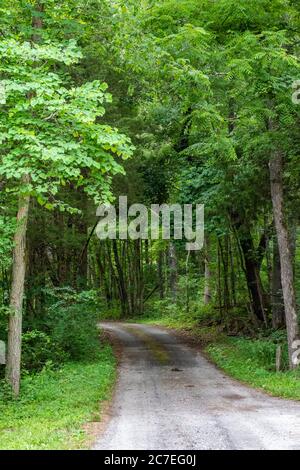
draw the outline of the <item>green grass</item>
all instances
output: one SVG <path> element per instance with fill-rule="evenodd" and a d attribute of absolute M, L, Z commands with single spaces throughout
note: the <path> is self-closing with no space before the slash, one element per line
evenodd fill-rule
<path fill-rule="evenodd" d="M 199 323 L 198 312 L 194 314 L 192 313 L 187 314 L 183 308 L 179 308 L 167 299 L 162 301 L 156 301 L 150 305 L 151 307 L 147 306 L 147 309 L 143 315 L 132 319 L 131 322 L 138 322 L 147 324 L 154 324 L 164 326 L 171 328 L 192 328 Z"/>
<path fill-rule="evenodd" d="M 153 318 L 147 316 L 145 317 L 137 317 L 131 320 L 129 320 L 129 323 L 136 323 L 134 322 L 145 324 L 161 326 L 169 328 L 181 329 L 186 328 L 184 329 L 189 329 L 193 327 L 194 323 L 192 320 L 186 321 L 188 322 L 183 322 L 182 319 L 178 318 L 167 315 L 160 318 Z"/>
<path fill-rule="evenodd" d="M 21 397 L 17 400 L 5 400 L 3 389 L 0 395 L 0 449 L 8 449 L 13 450 L 50 449 L 55 450 L 83 448 L 87 447 L 89 439 L 83 428 L 84 423 L 100 420 L 99 403 L 109 399 L 115 379 L 116 364 L 112 349 L 109 345 L 105 345 L 100 351 L 97 360 L 91 363 L 67 363 L 58 370 L 46 369 L 39 374 L 23 378 L 22 383 Z"/>
<path fill-rule="evenodd" d="M 300 372 L 299 368 L 295 371 L 286 371 L 277 373 L 274 369 L 275 359 L 275 345 L 272 344 L 273 348 L 270 347 L 270 343 L 266 340 L 251 340 L 243 338 L 229 338 L 225 341 L 222 341 L 215 344 L 211 344 L 204 349 L 208 355 L 215 363 L 231 376 L 254 387 L 259 388 L 275 396 L 300 400 Z"/>

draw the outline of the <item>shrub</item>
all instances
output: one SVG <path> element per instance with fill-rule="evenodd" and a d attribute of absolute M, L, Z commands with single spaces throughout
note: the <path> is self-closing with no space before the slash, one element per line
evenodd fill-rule
<path fill-rule="evenodd" d="M 58 365 L 68 360 L 89 360 L 95 358 L 99 351 L 99 333 L 97 326 L 98 314 L 97 293 L 93 291 L 86 291 L 79 293 L 70 288 L 61 288 L 57 289 L 45 289 L 45 293 L 47 301 L 45 310 L 42 315 L 38 315 L 33 319 L 26 317 L 24 323 L 26 327 L 26 331 L 23 335 L 23 344 L 22 363 L 23 371 L 39 371 L 44 368 L 46 364 Z"/>
<path fill-rule="evenodd" d="M 73 360 L 88 360 L 96 357 L 99 349 L 99 333 L 97 326 L 98 315 L 94 310 L 84 303 L 80 303 L 54 309 L 49 309 L 47 322 L 52 340 Z"/>
<path fill-rule="evenodd" d="M 54 341 L 51 337 L 44 332 L 37 330 L 34 330 L 23 333 L 22 338 L 22 368 L 26 370 L 32 370 L 39 371 L 44 367 L 46 363 L 50 361 L 55 364 L 62 363 L 67 358 L 67 354 L 63 350 L 58 343 Z"/>

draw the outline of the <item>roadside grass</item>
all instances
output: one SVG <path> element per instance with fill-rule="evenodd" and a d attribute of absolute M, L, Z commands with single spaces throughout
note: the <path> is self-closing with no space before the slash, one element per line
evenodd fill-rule
<path fill-rule="evenodd" d="M 300 367 L 295 371 L 287 371 L 287 357 L 285 337 L 285 332 L 270 332 L 269 336 L 254 339 L 241 336 L 229 337 L 215 325 L 205 325 L 207 311 L 198 317 L 177 311 L 175 312 L 164 310 L 160 313 L 154 308 L 154 315 L 149 309 L 146 315 L 134 320 L 141 323 L 150 324 L 172 328 L 185 333 L 202 346 L 204 352 L 214 363 L 232 377 L 254 387 L 262 390 L 274 396 L 292 399 L 300 401 Z M 275 366 L 277 344 L 283 344 L 283 362 L 284 370 L 276 373 Z"/>
<path fill-rule="evenodd" d="M 101 411 L 101 403 L 110 398 L 116 375 L 116 361 L 111 347 L 106 344 L 101 347 L 98 357 L 92 362 L 87 363 L 81 362 L 67 363 L 58 369 L 47 367 L 38 374 L 25 376 L 22 381 L 21 397 L 17 400 L 9 399 L 5 385 L 0 383 L 0 425 L 0 450 L 66 450 L 84 448 L 88 447 L 90 438 L 82 426 L 88 422 L 100 421 Z"/>
<path fill-rule="evenodd" d="M 274 396 L 300 400 L 300 371 L 299 367 L 296 371 L 289 371 L 275 372 L 275 362 L 276 346 L 267 340 L 254 340 L 243 338 L 228 338 L 215 344 L 211 344 L 206 347 L 205 351 L 212 360 L 229 375 L 256 388 L 264 390 Z M 262 350 L 274 350 L 271 356 L 272 364 L 268 357 L 259 357 Z"/>

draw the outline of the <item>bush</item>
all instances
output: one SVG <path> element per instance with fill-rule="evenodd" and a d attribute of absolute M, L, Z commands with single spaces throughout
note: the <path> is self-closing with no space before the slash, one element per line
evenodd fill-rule
<path fill-rule="evenodd" d="M 89 360 L 95 358 L 99 351 L 99 332 L 97 328 L 98 311 L 97 294 L 95 291 L 86 291 L 79 293 L 70 288 L 61 288 L 57 289 L 45 289 L 46 307 L 42 315 L 38 315 L 33 318 L 25 317 L 24 321 L 25 331 L 23 335 L 22 367 L 24 371 L 39 371 L 43 369 L 46 364 L 58 365 L 68 360 Z"/>
<path fill-rule="evenodd" d="M 53 340 L 50 336 L 43 332 L 38 330 L 33 330 L 23 333 L 22 338 L 22 368 L 26 370 L 35 370 L 37 371 L 42 370 L 46 363 L 50 361 L 55 364 L 63 363 L 67 358 L 67 354 L 63 350 L 58 343 Z"/>
<path fill-rule="evenodd" d="M 115 304 L 110 307 L 108 307 L 104 304 L 100 306 L 99 311 L 99 320 L 108 320 L 115 321 L 122 320 L 122 311 L 120 307 L 119 303 L 116 302 Z"/>
<path fill-rule="evenodd" d="M 68 307 L 56 309 L 51 309 L 48 315 L 48 324 L 52 340 L 73 360 L 87 360 L 95 358 L 98 353 L 99 347 L 99 332 L 97 328 L 97 323 L 98 317 L 97 313 L 90 308 L 84 303 L 81 304 L 68 305 Z"/>

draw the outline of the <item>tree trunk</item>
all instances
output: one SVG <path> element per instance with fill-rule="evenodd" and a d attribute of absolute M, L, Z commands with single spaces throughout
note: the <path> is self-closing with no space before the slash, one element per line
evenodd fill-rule
<path fill-rule="evenodd" d="M 294 277 L 295 279 L 296 267 L 296 260 L 297 240 L 297 219 L 296 221 L 295 219 L 290 221 L 290 223 L 288 223 L 289 229 L 289 234 L 290 246 L 292 261 Z"/>
<path fill-rule="evenodd" d="M 230 268 L 230 275 L 231 287 L 231 291 L 233 306 L 235 307 L 237 302 L 236 301 L 236 279 L 235 266 L 233 250 L 232 243 L 232 239 L 230 235 L 229 240 L 229 248 Z"/>
<path fill-rule="evenodd" d="M 274 152 L 269 164 L 271 191 L 273 210 L 280 258 L 281 270 L 281 280 L 283 295 L 288 340 L 289 362 L 291 370 L 297 366 L 297 358 L 295 358 L 299 342 L 299 330 L 297 317 L 293 267 L 293 262 L 291 250 L 288 230 L 285 219 L 284 208 L 283 181 L 283 153 L 278 150 Z"/>
<path fill-rule="evenodd" d="M 229 312 L 230 304 L 230 297 L 228 279 L 228 235 L 225 235 L 225 239 L 224 241 L 225 247 L 223 248 L 222 242 L 220 237 L 218 240 L 223 268 L 223 303 L 224 311 L 227 319 L 227 317 Z"/>
<path fill-rule="evenodd" d="M 212 276 L 210 268 L 210 254 L 209 250 L 210 246 L 209 239 L 208 237 L 205 237 L 205 242 L 204 263 L 204 304 L 206 305 L 210 303 L 211 301 L 211 278 Z"/>
<path fill-rule="evenodd" d="M 174 302 L 175 300 L 176 302 L 177 292 L 177 261 L 175 247 L 172 241 L 170 241 L 169 246 L 169 283 L 171 296 Z"/>
<path fill-rule="evenodd" d="M 159 296 L 161 300 L 164 299 L 164 282 L 163 263 L 164 261 L 163 252 L 160 250 L 158 254 L 157 265 L 158 263 L 158 271 L 157 269 L 158 278 L 159 292 Z"/>
<path fill-rule="evenodd" d="M 265 245 L 265 234 L 263 234 L 257 249 L 255 248 L 250 230 L 243 217 L 241 217 L 238 213 L 233 211 L 230 215 L 232 224 L 234 229 L 243 268 L 245 275 L 251 303 L 251 309 L 254 314 L 255 318 L 267 325 L 267 317 L 266 313 L 269 307 L 263 287 L 260 275 L 260 269 L 264 253 Z"/>
<path fill-rule="evenodd" d="M 123 316 L 126 317 L 128 316 L 130 306 L 129 305 L 128 293 L 127 292 L 125 278 L 125 274 L 122 267 L 118 251 L 118 245 L 116 240 L 112 240 L 112 244 L 117 274 L 117 279 L 120 297 L 122 312 Z"/>
<path fill-rule="evenodd" d="M 77 286 L 79 291 L 87 289 L 88 266 L 88 245 L 82 252 L 80 257 L 79 264 L 77 271 Z M 86 219 L 86 215 L 87 209 L 85 208 L 82 216 L 77 222 L 77 232 L 81 241 L 81 239 L 86 242 L 88 235 L 88 229 Z"/>
<path fill-rule="evenodd" d="M 240 243 L 244 257 L 245 263 L 245 273 L 248 286 L 252 299 L 253 310 L 256 317 L 261 321 L 267 323 L 266 316 L 266 309 L 265 300 L 259 271 L 257 263 L 255 259 L 255 252 L 251 236 L 241 236 Z"/>
<path fill-rule="evenodd" d="M 28 196 L 20 196 L 17 217 L 17 226 L 14 238 L 12 281 L 10 299 L 10 309 L 8 337 L 6 376 L 7 381 L 11 384 L 14 395 L 18 397 L 20 386 L 21 352 L 22 320 L 22 307 L 23 301 L 26 270 L 26 237 L 30 197 Z M 29 179 L 27 176 L 26 183 Z"/>
<path fill-rule="evenodd" d="M 285 323 L 284 316 L 284 310 L 282 290 L 281 279 L 281 274 L 280 257 L 278 248 L 278 244 L 276 239 L 274 239 L 273 246 L 273 261 L 271 281 L 272 287 L 272 324 L 273 328 L 277 329 L 283 327 Z"/>

